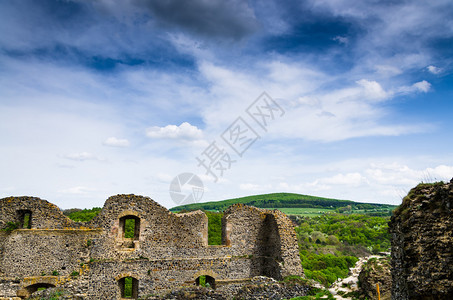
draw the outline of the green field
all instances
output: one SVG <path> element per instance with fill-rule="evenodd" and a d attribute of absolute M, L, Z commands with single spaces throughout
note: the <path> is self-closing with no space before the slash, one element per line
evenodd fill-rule
<path fill-rule="evenodd" d="M 302 216 L 306 216 L 311 217 L 322 215 L 326 213 L 335 213 L 335 210 L 333 209 L 312 208 L 286 208 L 282 207 L 284 208 L 269 208 L 270 210 L 277 209 L 288 215 Z"/>

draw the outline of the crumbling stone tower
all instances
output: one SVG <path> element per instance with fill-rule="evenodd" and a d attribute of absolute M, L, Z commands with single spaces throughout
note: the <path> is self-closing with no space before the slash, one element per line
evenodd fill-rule
<path fill-rule="evenodd" d="M 427 184 L 420 184 L 411 190 L 403 200 L 402 205 L 395 211 L 388 228 L 391 232 L 392 252 L 392 300 L 423 299 L 453 299 L 453 180 L 448 184 L 441 183 Z"/>
<path fill-rule="evenodd" d="M 280 279 L 289 275 L 303 275 L 296 236 L 290 220 L 283 213 L 235 204 L 225 211 L 223 222 L 223 246 L 208 246 L 208 221 L 206 215 L 200 211 L 181 214 L 172 213 L 149 198 L 135 195 L 119 195 L 108 198 L 100 213 L 89 223 L 74 222 L 63 215 L 58 207 L 44 200 L 32 197 L 12 197 L 0 199 L 0 236 L 0 297 L 27 297 L 41 287 L 61 287 L 81 299 L 123 299 L 126 280 L 132 281 L 132 298 L 138 298 L 160 291 L 197 284 L 203 274 L 212 287 L 232 283 L 245 282 L 258 274 Z M 128 221 L 134 225 L 133 237 L 126 237 L 125 230 Z"/>

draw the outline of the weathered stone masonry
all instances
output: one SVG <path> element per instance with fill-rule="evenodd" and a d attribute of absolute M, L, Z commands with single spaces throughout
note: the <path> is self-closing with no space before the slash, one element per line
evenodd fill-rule
<path fill-rule="evenodd" d="M 403 200 L 402 204 L 395 212 L 389 224 L 392 246 L 392 299 L 397 300 L 422 299 L 426 300 L 433 299 L 443 299 L 448 300 L 453 299 L 453 178 L 450 183 L 420 184 L 411 190 Z"/>
<path fill-rule="evenodd" d="M 58 207 L 44 200 L 31 197 L 13 197 L 0 199 L 0 228 L 6 229 L 12 224 L 19 224 L 19 229 L 8 231 L 0 231 L 0 297 L 27 297 L 39 287 L 59 286 L 82 299 L 121 299 L 125 277 L 133 277 L 133 297 L 138 298 L 161 291 L 195 284 L 199 276 L 207 275 L 212 285 L 218 285 L 247 280 L 254 276 L 263 275 L 279 279 L 289 275 L 304 275 L 299 258 L 297 238 L 290 220 L 283 213 L 234 204 L 224 212 L 222 246 L 208 246 L 208 221 L 206 215 L 200 211 L 183 214 L 174 214 L 147 197 L 131 195 L 117 195 L 109 198 L 98 216 L 86 224 L 72 221 L 62 214 Z M 132 218 L 135 223 L 134 238 L 124 238 L 124 224 Z"/>

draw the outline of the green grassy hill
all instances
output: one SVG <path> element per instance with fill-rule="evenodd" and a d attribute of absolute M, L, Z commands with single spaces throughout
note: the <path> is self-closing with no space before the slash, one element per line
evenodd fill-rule
<path fill-rule="evenodd" d="M 196 203 L 178 206 L 169 209 L 174 212 L 195 210 L 216 211 L 223 211 L 232 204 L 240 203 L 261 208 L 272 209 L 278 209 L 289 215 L 310 215 L 308 216 L 320 215 L 329 212 L 352 213 L 358 213 L 372 215 L 390 215 L 391 211 L 397 207 L 393 205 L 383 204 L 363 203 L 346 200 L 342 200 L 327 198 L 298 194 L 290 193 L 274 193 L 270 194 L 257 195 L 219 201 L 200 203 Z"/>

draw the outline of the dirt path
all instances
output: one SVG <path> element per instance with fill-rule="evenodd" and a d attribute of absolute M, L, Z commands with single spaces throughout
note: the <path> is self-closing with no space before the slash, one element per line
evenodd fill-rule
<path fill-rule="evenodd" d="M 374 256 L 363 257 L 359 259 L 354 267 L 350 268 L 350 272 L 348 277 L 343 279 L 339 279 L 333 283 L 331 287 L 328 289 L 335 299 L 342 300 L 352 300 L 352 298 L 347 297 L 343 297 L 338 294 L 338 292 L 342 292 L 347 293 L 359 290 L 358 289 L 358 277 L 364 263 L 370 259 L 374 257 L 378 258 L 382 256 L 372 255 Z"/>

